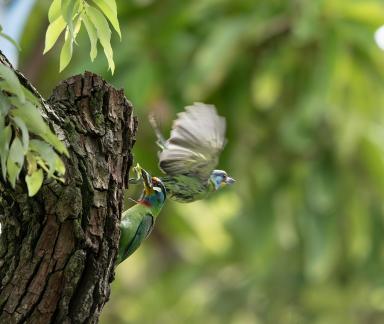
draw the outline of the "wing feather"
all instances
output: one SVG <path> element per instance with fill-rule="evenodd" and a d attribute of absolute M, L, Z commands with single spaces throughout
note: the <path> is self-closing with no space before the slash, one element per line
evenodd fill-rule
<path fill-rule="evenodd" d="M 123 256 L 123 260 L 125 259 L 133 253 L 141 244 L 144 239 L 146 239 L 151 232 L 154 226 L 154 219 L 152 215 L 150 214 L 146 214 L 143 219 L 139 225 L 135 234 L 131 241 L 125 249 Z"/>
<path fill-rule="evenodd" d="M 186 106 L 185 111 L 178 114 L 178 118 L 174 121 L 170 138 L 166 141 L 164 149 L 159 154 L 159 165 L 163 172 L 169 175 L 177 175 L 186 174 L 196 176 L 203 181 L 207 180 L 218 162 L 219 156 L 225 145 L 225 133 L 226 125 L 225 118 L 218 116 L 215 106 L 201 103 L 196 103 L 191 106 Z"/>

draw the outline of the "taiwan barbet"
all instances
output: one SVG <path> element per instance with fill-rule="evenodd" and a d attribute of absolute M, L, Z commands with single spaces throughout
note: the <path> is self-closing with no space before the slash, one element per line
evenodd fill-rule
<path fill-rule="evenodd" d="M 218 115 L 215 106 L 201 103 L 195 103 L 185 108 L 185 111 L 178 114 L 178 118 L 174 121 L 169 139 L 165 140 L 160 131 L 153 116 L 150 116 L 150 121 L 156 133 L 158 146 L 162 149 L 159 153 L 159 167 L 165 174 L 161 179 L 167 191 L 168 196 L 173 200 L 185 203 L 203 199 L 210 193 L 215 191 L 229 184 L 233 184 L 235 180 L 227 175 L 226 171 L 214 169 L 218 163 L 220 154 L 224 147 L 226 142 L 225 135 L 226 123 L 225 118 Z"/>
<path fill-rule="evenodd" d="M 138 165 L 134 168 L 138 179 L 142 178 L 144 189 L 141 197 L 134 206 L 123 212 L 120 226 L 121 234 L 119 244 L 119 250 L 117 260 L 117 264 L 121 263 L 127 258 L 139 247 L 143 240 L 147 238 L 153 229 L 155 221 L 163 206 L 166 199 L 166 190 L 161 180 L 155 177 L 151 177 L 148 172 L 147 172 Z"/>

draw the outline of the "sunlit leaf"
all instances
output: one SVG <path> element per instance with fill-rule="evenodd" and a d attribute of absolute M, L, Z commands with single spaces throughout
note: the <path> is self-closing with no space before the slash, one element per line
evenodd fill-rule
<path fill-rule="evenodd" d="M 28 129 L 35 134 L 40 135 L 45 132 L 46 132 L 48 127 L 45 123 L 40 113 L 36 107 L 27 101 L 25 104 L 21 105 L 14 99 L 10 99 L 12 103 L 16 107 L 11 111 L 13 116 L 21 118 L 26 124 Z"/>
<path fill-rule="evenodd" d="M 97 36 L 97 32 L 95 27 L 91 21 L 89 19 L 87 15 L 83 15 L 82 20 L 83 18 L 84 25 L 86 29 L 90 40 L 91 46 L 90 57 L 93 62 L 96 57 L 97 55 L 97 40 L 98 40 Z"/>
<path fill-rule="evenodd" d="M 8 157 L 10 141 L 12 136 L 12 129 L 10 125 L 9 125 L 4 128 L 0 130 L 0 158 L 2 173 L 4 179 L 6 179 L 6 162 Z"/>
<path fill-rule="evenodd" d="M 42 169 L 38 169 L 30 175 L 28 173 L 25 178 L 25 179 L 28 189 L 28 193 L 30 197 L 34 196 L 39 190 L 43 182 L 44 177 Z"/>
<path fill-rule="evenodd" d="M 10 108 L 10 104 L 5 95 L 0 91 L 0 116 L 3 115 L 3 116 L 7 115 L 8 112 Z"/>
<path fill-rule="evenodd" d="M 65 165 L 62 160 L 63 159 L 61 159 L 57 156 L 56 160 L 55 161 L 55 168 L 56 172 L 60 174 L 60 175 L 64 175 L 65 171 Z"/>
<path fill-rule="evenodd" d="M 74 16 L 75 6 L 77 2 L 77 0 L 62 0 L 61 5 L 61 11 L 64 19 L 68 26 L 68 31 L 71 39 L 73 40 L 74 36 L 73 20 Z"/>
<path fill-rule="evenodd" d="M 23 104 L 25 100 L 25 98 L 24 93 L 22 89 L 22 86 L 19 81 L 15 73 L 8 67 L 2 64 L 0 64 L 0 77 L 4 79 L 4 80 L 9 86 L 10 91 L 16 95 Z"/>
<path fill-rule="evenodd" d="M 96 29 L 98 37 L 103 48 L 108 62 L 109 67 L 113 75 L 115 67 L 113 59 L 113 51 L 110 43 L 111 35 L 111 31 L 109 27 L 108 23 L 103 14 L 96 8 L 89 6 L 86 12 Z"/>
<path fill-rule="evenodd" d="M 81 28 L 82 20 L 80 16 L 78 16 L 75 18 L 74 35 L 74 41 L 77 45 L 76 41 L 76 37 Z"/>
<path fill-rule="evenodd" d="M 27 170 L 28 174 L 31 174 L 37 170 L 37 163 L 35 154 L 29 151 L 26 155 L 27 165 Z"/>
<path fill-rule="evenodd" d="M 59 67 L 60 72 L 64 70 L 66 68 L 70 61 L 72 57 L 73 49 L 73 39 L 69 36 L 69 32 L 67 30 L 66 34 L 65 41 L 60 54 L 60 69 Z"/>
<path fill-rule="evenodd" d="M 67 25 L 67 24 L 61 15 L 58 18 L 49 25 L 46 33 L 44 53 L 48 52 L 54 45 L 60 35 L 64 30 Z"/>
<path fill-rule="evenodd" d="M 69 155 L 68 151 L 64 143 L 58 139 L 58 137 L 48 128 L 45 133 L 41 134 L 41 136 L 45 141 L 53 146 L 58 152 L 66 155 L 67 156 Z"/>
<path fill-rule="evenodd" d="M 48 14 L 49 22 L 52 23 L 60 16 L 61 16 L 61 0 L 53 0 L 49 8 Z"/>
<path fill-rule="evenodd" d="M 60 158 L 55 152 L 51 146 L 44 142 L 39 140 L 31 140 L 30 143 L 30 149 L 35 152 L 39 154 L 40 157 L 45 160 L 49 168 L 48 174 L 48 178 L 52 176 L 56 169 L 56 166 L 60 164 L 61 163 L 56 160 L 60 160 Z"/>
<path fill-rule="evenodd" d="M 13 120 L 13 121 L 18 128 L 20 129 L 22 136 L 22 142 L 24 150 L 24 153 L 26 153 L 28 149 L 29 143 L 29 133 L 28 129 L 26 125 L 22 119 L 18 117 L 14 117 Z"/>
<path fill-rule="evenodd" d="M 17 105 L 17 101 L 13 100 L 12 101 L 16 106 L 12 111 L 12 116 L 18 117 L 22 119 L 26 125 L 29 131 L 41 137 L 55 148 L 59 153 L 63 153 L 67 155 L 69 154 L 65 146 L 50 129 L 48 125 L 44 121 L 40 113 L 35 106 L 28 102 L 23 105 Z"/>
<path fill-rule="evenodd" d="M 41 104 L 40 99 L 33 94 L 30 90 L 25 87 L 23 87 L 23 91 L 25 96 L 27 100 L 28 101 L 32 104 L 38 107 L 42 105 Z"/>
<path fill-rule="evenodd" d="M 105 15 L 111 23 L 114 28 L 121 38 L 121 33 L 118 20 L 117 17 L 116 5 L 115 0 L 93 0 Z"/>
<path fill-rule="evenodd" d="M 25 153 L 21 142 L 18 137 L 15 137 L 9 149 L 9 154 L 7 160 L 7 171 L 9 176 L 8 178 L 11 185 L 14 188 L 20 172 L 23 165 L 24 159 L 24 155 Z"/>

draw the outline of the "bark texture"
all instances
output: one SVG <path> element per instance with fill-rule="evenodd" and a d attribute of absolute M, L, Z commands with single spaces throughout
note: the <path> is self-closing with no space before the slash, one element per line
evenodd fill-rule
<path fill-rule="evenodd" d="M 96 323 L 100 313 L 110 294 L 110 284 L 114 276 L 114 262 L 118 247 L 120 215 L 122 211 L 123 191 L 128 186 L 128 175 L 132 160 L 131 150 L 133 146 L 137 123 L 132 114 L 132 107 L 121 90 L 116 90 L 96 75 L 87 73 L 72 77 L 59 84 L 43 107 L 47 119 L 60 138 L 64 140 L 70 152 L 70 158 L 65 160 L 66 168 L 65 184 L 47 179 L 40 191 L 34 198 L 28 198 L 26 188 L 21 180 L 15 191 L 5 183 L 0 181 L 0 218 L 3 233 L 0 237 L 0 323 Z M 39 97 L 38 93 L 20 73 L 19 79 Z"/>

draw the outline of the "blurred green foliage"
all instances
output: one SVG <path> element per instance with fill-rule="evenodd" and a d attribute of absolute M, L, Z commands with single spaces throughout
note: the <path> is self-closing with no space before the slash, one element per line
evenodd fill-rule
<path fill-rule="evenodd" d="M 384 21 L 384 3 L 378 0 L 313 0 L 309 1 L 203 0 L 188 1 L 120 0 L 117 4 L 122 33 L 122 42 L 115 34 L 113 40 L 116 68 L 114 77 L 108 74 L 105 59 L 98 57 L 93 64 L 89 62 L 89 47 L 86 35 L 78 35 L 81 49 L 65 74 L 57 75 L 58 51 L 41 58 L 48 2 L 40 1 L 30 20 L 22 43 L 24 59 L 22 69 L 46 95 L 58 79 L 87 69 L 100 74 L 117 87 L 122 87 L 135 106 L 140 123 L 134 154 L 142 166 L 157 174 L 155 137 L 146 118 L 149 110 L 158 115 L 164 131 L 168 131 L 175 114 L 194 101 L 213 103 L 228 122 L 228 143 L 219 166 L 238 180 L 235 186 L 221 191 L 207 200 L 185 205 L 169 202 L 161 214 L 153 234 L 134 255 L 118 268 L 110 300 L 104 311 L 101 323 L 289 323 L 384 323 L 384 131 L 383 108 L 384 54 L 373 41 L 373 33 Z M 128 196 L 138 197 L 133 187 Z"/>

